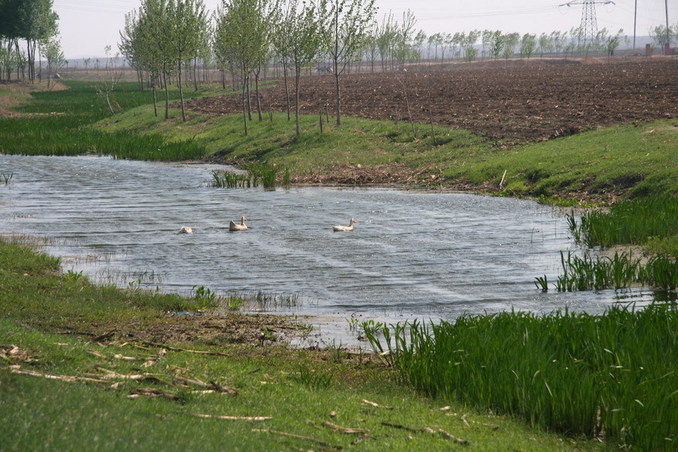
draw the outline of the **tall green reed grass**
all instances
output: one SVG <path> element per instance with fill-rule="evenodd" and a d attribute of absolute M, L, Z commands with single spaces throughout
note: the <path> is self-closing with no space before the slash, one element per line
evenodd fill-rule
<path fill-rule="evenodd" d="M 563 272 L 553 285 L 558 292 L 564 292 L 628 288 L 634 285 L 646 285 L 657 289 L 668 290 L 674 290 L 678 284 L 678 265 L 674 257 L 666 255 L 655 255 L 644 264 L 642 258 L 634 258 L 631 253 L 616 252 L 613 257 L 606 256 L 593 258 L 588 254 L 581 256 L 561 252 L 561 263 Z M 548 292 L 548 282 L 546 276 L 535 277 L 535 286 L 544 292 Z"/>
<path fill-rule="evenodd" d="M 70 90 L 33 93 L 34 100 L 29 104 L 19 109 L 28 116 L 0 119 L 0 152 L 10 154 L 71 156 L 87 154 L 109 155 L 116 158 L 161 161 L 169 161 L 199 159 L 204 156 L 206 151 L 204 146 L 193 141 L 173 142 L 167 140 L 158 134 L 114 133 L 106 133 L 90 129 L 89 125 L 109 116 L 107 108 L 90 83 L 74 82 L 64 82 L 69 86 Z M 135 83 L 121 83 L 114 92 L 115 100 L 125 109 L 152 103 L 151 93 L 139 91 Z"/>
<path fill-rule="evenodd" d="M 654 237 L 678 237 L 678 198 L 669 196 L 659 197 L 649 197 L 623 201 L 612 206 L 609 212 L 593 210 L 583 215 L 578 222 L 573 213 L 568 216 L 568 223 L 571 231 L 577 241 L 589 247 L 600 246 L 607 247 L 618 244 L 644 244 Z"/>
<path fill-rule="evenodd" d="M 265 163 L 251 164 L 246 166 L 246 173 L 227 171 L 213 171 L 213 186 L 220 188 L 248 188 L 262 186 L 266 189 L 274 189 L 276 186 L 278 170 L 276 166 Z M 282 179 L 283 185 L 289 185 L 289 172 L 286 171 Z"/>
<path fill-rule="evenodd" d="M 369 334 L 368 338 L 376 352 L 384 352 L 406 380 L 425 393 L 442 400 L 454 399 L 478 408 L 522 417 L 533 425 L 569 434 L 600 437 L 634 450 L 678 450 L 678 310 L 672 305 L 654 305 L 638 311 L 623 307 L 612 307 L 603 316 L 558 312 L 542 316 L 517 312 L 478 316 L 462 316 L 454 322 L 400 324 L 384 329 L 384 336 Z"/>

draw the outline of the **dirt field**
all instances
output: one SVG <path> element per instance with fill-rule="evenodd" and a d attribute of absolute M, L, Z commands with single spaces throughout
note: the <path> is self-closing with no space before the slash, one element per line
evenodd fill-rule
<path fill-rule="evenodd" d="M 664 118 L 678 118 L 678 58 L 635 58 L 620 60 L 522 60 L 455 64 L 437 68 L 421 67 L 398 73 L 351 74 L 343 77 L 343 114 L 368 118 L 433 123 L 472 130 L 483 136 L 512 143 L 538 141 L 571 134 L 593 127 Z M 332 114 L 334 102 L 334 79 L 332 75 L 305 77 L 302 82 L 302 113 L 313 114 L 328 110 Z M 189 103 L 189 109 L 212 114 L 238 113 L 242 110 L 239 95 L 198 99 Z M 262 103 L 266 111 L 286 111 L 284 91 L 281 83 L 263 92 Z"/>

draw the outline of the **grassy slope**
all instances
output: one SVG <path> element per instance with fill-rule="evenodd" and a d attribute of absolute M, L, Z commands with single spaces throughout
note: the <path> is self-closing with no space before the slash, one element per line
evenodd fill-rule
<path fill-rule="evenodd" d="M 416 429 L 442 429 L 470 442 L 475 450 L 601 450 L 601 444 L 566 439 L 532 429 L 508 418 L 483 415 L 458 405 L 442 412 L 439 408 L 448 401 L 422 398 L 412 389 L 397 382 L 394 373 L 363 356 L 350 356 L 337 349 L 329 352 L 293 350 L 280 346 L 231 345 L 210 347 L 196 343 L 175 344 L 186 348 L 219 352 L 224 356 L 213 356 L 168 350 L 164 355 L 159 347 L 137 347 L 133 337 L 116 337 L 100 342 L 87 342 L 92 337 L 79 334 L 57 334 L 53 331 L 85 332 L 94 328 L 106 331 L 106 322 L 135 322 L 144 317 L 161 317 L 164 310 L 188 307 L 189 300 L 93 286 L 82 278 L 57 273 L 58 260 L 0 241 L 0 306 L 4 314 L 0 322 L 0 427 L 3 431 L 0 446 L 3 450 L 289 450 L 320 447 L 309 440 L 285 437 L 252 429 L 270 429 L 314 438 L 334 446 L 349 448 L 358 439 L 360 450 L 447 450 L 452 443 L 438 434 L 411 432 L 382 424 L 389 423 Z M 239 390 L 239 395 L 199 394 L 173 381 L 175 376 L 211 381 Z M 107 383 L 65 382 L 36 376 L 13 374 L 9 366 L 43 374 L 102 378 L 109 374 Z M 242 416 L 269 416 L 273 419 L 257 422 L 195 418 L 195 414 Z M 325 422 L 369 430 L 369 437 L 340 433 L 321 424 Z M 143 388 L 153 388 L 177 399 L 128 396 Z M 119 375 L 151 375 L 154 380 L 134 381 Z M 375 401 L 383 407 L 372 407 L 362 400 Z M 132 362 L 115 354 L 139 358 Z M 14 345 L 21 353 L 8 353 Z"/>
<path fill-rule="evenodd" d="M 419 181 L 431 180 L 431 175 L 442 176 L 450 183 L 469 184 L 478 188 L 497 190 L 505 170 L 504 193 L 515 195 L 585 197 L 592 194 L 605 198 L 662 194 L 678 195 L 678 168 L 675 163 L 675 150 L 678 146 L 678 128 L 673 120 L 627 125 L 601 129 L 559 139 L 507 149 L 465 131 L 417 125 L 415 135 L 412 124 L 346 118 L 340 128 L 324 125 L 324 133 L 319 133 L 318 118 L 303 118 L 303 133 L 299 139 L 294 138 L 293 128 L 284 115 L 273 115 L 273 121 L 251 121 L 249 136 L 242 134 L 242 118 L 238 116 L 214 118 L 193 114 L 188 122 L 182 124 L 177 118 L 167 122 L 152 117 L 149 107 L 141 107 L 98 123 L 96 129 L 109 132 L 156 132 L 175 141 L 191 140 L 205 146 L 208 155 L 218 155 L 232 162 L 262 160 L 288 167 L 293 175 L 324 173 L 329 176 L 341 166 L 399 165 L 411 174 L 419 174 Z"/>

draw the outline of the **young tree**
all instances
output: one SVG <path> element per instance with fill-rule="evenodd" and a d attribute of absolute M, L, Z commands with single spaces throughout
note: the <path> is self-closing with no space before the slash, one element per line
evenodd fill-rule
<path fill-rule="evenodd" d="M 332 62 L 333 73 L 335 78 L 335 103 L 336 125 L 341 125 L 341 89 L 340 78 L 346 69 L 349 62 L 353 61 L 365 44 L 368 28 L 376 13 L 375 0 L 331 0 L 327 27 L 323 34 L 328 40 L 327 44 L 328 52 Z"/>
<path fill-rule="evenodd" d="M 58 71 L 65 66 L 66 60 L 62 51 L 60 43 L 57 38 L 52 38 L 40 48 L 47 61 L 48 81 L 48 88 L 51 88 L 52 79 L 58 77 Z"/>
<path fill-rule="evenodd" d="M 248 92 L 250 75 L 256 70 L 267 60 L 270 50 L 269 43 L 272 29 L 267 17 L 271 3 L 264 0 L 222 0 L 221 8 L 217 11 L 216 26 L 215 51 L 221 61 L 230 61 L 237 66 L 242 83 L 243 119 L 245 136 L 249 133 L 247 122 L 251 117 Z M 261 120 L 261 111 L 259 107 L 259 115 Z"/>
<path fill-rule="evenodd" d="M 520 40 L 520 34 L 516 33 L 503 34 L 503 48 L 502 53 L 505 59 L 512 58 L 515 52 L 515 47 L 519 44 Z"/>
<path fill-rule="evenodd" d="M 536 49 L 537 45 L 537 38 L 535 34 L 526 33 L 522 36 L 520 44 L 520 53 L 521 57 L 527 58 L 529 59 L 534 53 Z"/>
<path fill-rule="evenodd" d="M 487 31 L 487 43 L 489 47 L 489 50 L 493 58 L 496 59 L 503 53 L 505 43 L 504 36 L 500 30 L 494 31 Z"/>
<path fill-rule="evenodd" d="M 654 44 L 659 48 L 663 49 L 666 45 L 671 43 L 675 38 L 678 34 L 678 24 L 677 24 L 674 31 L 674 28 L 670 26 L 668 28 L 664 25 L 660 25 L 655 27 L 652 27 L 649 32 Z"/>
<path fill-rule="evenodd" d="M 204 31 L 207 26 L 207 19 L 204 5 L 202 0 L 178 0 L 175 5 L 169 4 L 175 8 L 169 11 L 169 16 L 173 19 L 170 21 L 171 27 L 169 30 L 169 45 L 172 50 L 171 58 L 176 66 L 176 70 L 178 75 L 178 83 L 180 94 L 180 100 L 182 120 L 186 121 L 185 107 L 182 78 L 182 69 L 183 65 L 197 57 L 201 49 L 204 36 Z"/>
<path fill-rule="evenodd" d="M 464 60 L 468 62 L 475 60 L 477 54 L 477 50 L 475 47 L 476 44 L 481 35 L 481 31 L 477 30 L 473 30 L 468 33 L 462 41 L 462 45 L 464 52 Z"/>
<path fill-rule="evenodd" d="M 403 19 L 401 24 L 395 23 L 395 31 L 392 49 L 393 49 L 393 57 L 398 66 L 399 70 L 403 68 L 406 61 L 412 57 L 412 46 L 411 44 L 417 20 L 413 13 L 409 10 L 403 13 Z"/>
<path fill-rule="evenodd" d="M 320 31 L 326 28 L 324 24 L 327 9 L 325 0 L 313 0 L 307 5 L 299 5 L 298 0 L 290 0 L 284 17 L 285 27 L 288 31 L 290 60 L 295 69 L 295 128 L 296 136 L 300 137 L 300 107 L 301 75 L 302 69 L 316 58 L 321 48 L 322 42 Z"/>
<path fill-rule="evenodd" d="M 377 25 L 374 30 L 374 36 L 376 45 L 380 55 L 382 72 L 386 72 L 386 61 L 391 60 L 394 39 L 397 33 L 397 23 L 393 23 L 393 17 L 391 11 L 389 14 L 383 17 L 381 25 Z"/>

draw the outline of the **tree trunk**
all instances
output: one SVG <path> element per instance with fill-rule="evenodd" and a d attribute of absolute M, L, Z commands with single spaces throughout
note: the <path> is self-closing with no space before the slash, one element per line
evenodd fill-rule
<path fill-rule="evenodd" d="M 178 78 L 178 83 L 180 95 L 180 101 L 182 117 L 182 122 L 186 122 L 185 108 L 184 97 L 183 89 L 182 76 L 182 64 L 180 61 L 179 65 Z"/>
<path fill-rule="evenodd" d="M 169 119 L 169 84 L 167 80 L 167 77 L 165 73 L 163 73 L 163 81 L 165 93 L 165 114 L 164 118 L 165 120 Z"/>
<path fill-rule="evenodd" d="M 336 125 L 339 126 L 341 125 L 341 97 L 340 80 L 340 76 L 336 59 L 334 65 L 335 87 L 335 103 Z"/>
<path fill-rule="evenodd" d="M 157 99 L 156 80 L 154 79 L 151 83 L 152 92 L 153 98 L 154 115 L 157 119 L 158 116 Z"/>
<path fill-rule="evenodd" d="M 301 67 L 297 66 L 295 70 L 295 129 L 296 137 L 300 137 L 300 87 Z"/>
<path fill-rule="evenodd" d="M 251 101 L 250 82 L 250 78 L 249 73 L 244 79 L 244 84 L 246 88 L 247 96 L 246 95 L 247 105 L 247 110 L 248 118 L 251 122 L 252 118 L 251 109 Z"/>
<path fill-rule="evenodd" d="M 195 91 L 197 92 L 199 90 L 198 77 L 197 66 L 198 58 L 196 57 L 193 62 L 193 74 Z"/>
<path fill-rule="evenodd" d="M 287 107 L 287 116 L 288 122 L 291 118 L 291 104 L 289 91 L 288 80 L 288 76 L 287 64 L 283 63 L 283 71 L 284 87 L 286 99 Z"/>
<path fill-rule="evenodd" d="M 243 83 L 242 88 L 243 115 L 244 135 L 247 136 L 248 134 L 248 123 L 247 125 L 248 120 L 247 115 L 248 105 L 246 83 Z"/>
<path fill-rule="evenodd" d="M 255 71 L 255 88 L 256 104 L 259 122 L 263 120 L 262 115 L 260 98 L 259 91 L 259 78 L 260 68 Z"/>

